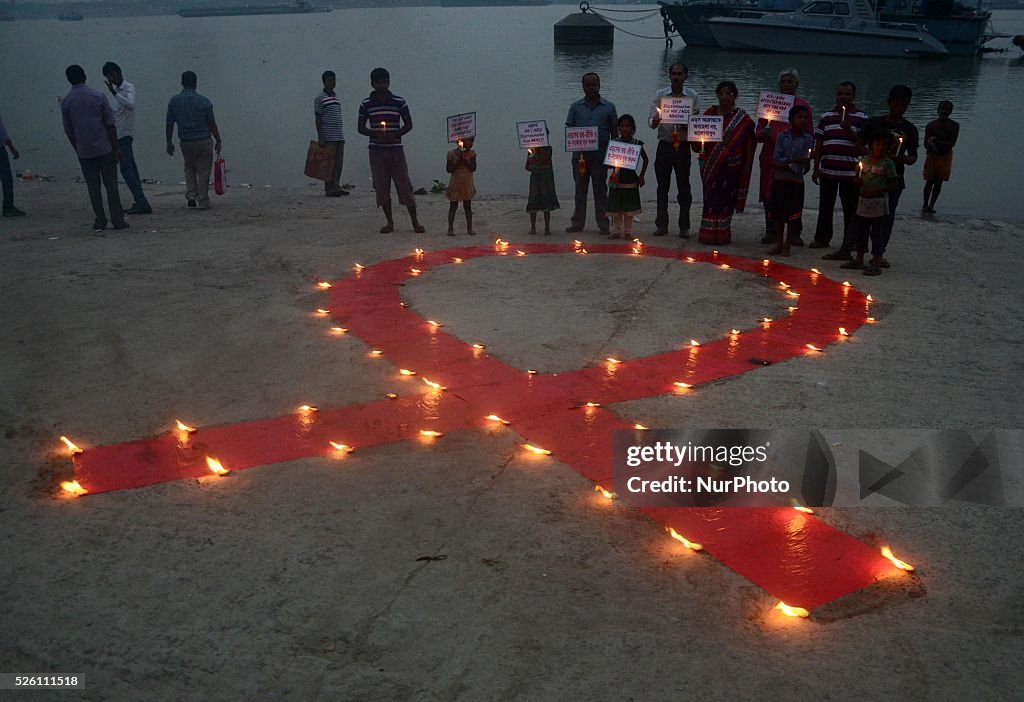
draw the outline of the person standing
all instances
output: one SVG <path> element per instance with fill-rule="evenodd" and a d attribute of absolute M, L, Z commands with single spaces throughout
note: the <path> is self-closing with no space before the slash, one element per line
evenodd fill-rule
<path fill-rule="evenodd" d="M 925 143 L 926 155 L 923 171 L 923 176 L 926 181 L 923 194 L 922 214 L 935 214 L 934 206 L 941 192 L 943 182 L 949 182 L 953 157 L 953 150 L 958 139 L 960 127 L 959 123 L 950 119 L 954 104 L 946 99 L 938 104 L 937 113 L 939 118 L 930 122 L 926 126 L 924 145 Z"/>
<path fill-rule="evenodd" d="M 765 215 L 765 234 L 760 243 L 768 244 L 776 242 L 777 225 L 773 217 L 773 210 L 771 202 L 774 176 L 783 173 L 788 180 L 793 180 L 775 165 L 775 148 L 780 135 L 789 130 L 788 115 L 782 114 L 773 124 L 764 118 L 758 119 L 755 129 L 755 135 L 758 142 L 763 143 L 760 160 L 759 198 L 764 207 Z M 804 106 L 807 110 L 807 125 L 813 125 L 813 111 L 807 100 L 796 94 L 799 83 L 799 74 L 796 68 L 786 68 L 780 72 L 778 79 L 778 88 L 780 93 L 794 96 L 793 106 Z M 798 218 L 789 222 L 785 246 L 803 246 L 802 233 L 802 219 Z"/>
<path fill-rule="evenodd" d="M 179 141 L 183 157 L 186 180 L 186 198 L 188 208 L 209 209 L 209 184 L 213 161 L 213 151 L 220 155 L 222 148 L 222 142 L 211 101 L 197 92 L 197 75 L 191 71 L 184 71 L 181 77 L 182 91 L 169 100 L 166 118 L 166 151 L 169 156 L 173 156 L 175 150 L 172 141 L 175 125 L 177 125 Z M 211 135 L 215 142 L 211 148 Z"/>
<path fill-rule="evenodd" d="M 566 127 L 584 127 L 593 126 L 598 128 L 598 147 L 596 151 L 573 153 L 573 174 L 575 185 L 575 206 L 567 232 L 574 233 L 582 231 L 586 221 L 588 189 L 592 184 L 596 219 L 601 234 L 610 235 L 607 211 L 607 169 L 603 164 L 604 156 L 609 140 L 617 138 L 618 118 L 615 105 L 600 96 L 600 77 L 593 72 L 583 75 L 582 82 L 584 97 L 570 105 L 565 123 Z"/>
<path fill-rule="evenodd" d="M 13 177 L 7 153 L 9 149 L 12 158 L 16 160 L 20 158 L 20 154 L 15 147 L 0 117 L 0 183 L 2 183 L 3 200 L 2 217 L 24 216 L 25 212 L 15 207 L 13 196 Z"/>
<path fill-rule="evenodd" d="M 688 76 L 688 67 L 682 63 L 673 63 L 669 69 L 670 85 L 658 91 L 653 98 L 648 122 L 652 129 L 657 129 L 658 142 L 654 165 L 657 188 L 657 199 L 654 236 L 665 236 L 668 232 L 668 199 L 673 172 L 676 178 L 679 234 L 681 238 L 689 238 L 692 191 L 690 182 L 691 152 L 687 144 L 687 125 L 662 125 L 660 103 L 662 97 L 689 97 L 693 99 L 693 115 L 699 114 L 699 98 L 696 90 L 683 86 Z"/>
<path fill-rule="evenodd" d="M 815 131 L 816 143 L 812 181 L 819 186 L 819 211 L 814 239 L 809 248 L 825 248 L 829 246 L 833 236 L 833 215 L 837 194 L 840 199 L 843 213 L 843 239 L 838 251 L 822 256 L 826 260 L 850 260 L 852 250 L 856 242 L 855 219 L 859 190 L 857 184 L 858 136 L 868 116 L 855 106 L 856 86 L 851 82 L 845 81 L 838 84 L 836 91 L 836 101 L 834 107 L 822 116 Z"/>
<path fill-rule="evenodd" d="M 331 179 L 325 182 L 325 196 L 330 197 L 348 196 L 348 192 L 341 188 L 340 181 L 344 157 L 344 148 L 345 144 L 341 104 L 336 94 L 336 74 L 329 70 L 322 73 L 323 91 L 314 99 L 314 116 L 319 146 L 330 148 L 334 156 L 334 167 Z"/>
<path fill-rule="evenodd" d="M 133 147 L 135 124 L 136 91 L 134 85 L 124 79 L 121 68 L 115 62 L 107 62 L 102 69 L 106 86 L 114 100 L 113 109 L 119 146 L 122 154 L 120 165 L 121 174 L 134 199 L 134 204 L 125 213 L 131 215 L 151 214 L 152 210 L 144 193 L 138 169 L 134 158 Z"/>
<path fill-rule="evenodd" d="M 96 232 L 105 230 L 108 224 L 101 193 L 101 181 L 106 192 L 111 221 L 115 230 L 128 228 L 118 191 L 117 174 L 117 163 L 121 158 L 113 113 L 106 98 L 102 93 L 87 86 L 85 70 L 77 64 L 66 67 L 65 75 L 72 87 L 60 102 L 64 130 L 79 160 L 95 216 L 93 228 Z"/>
<path fill-rule="evenodd" d="M 888 191 L 888 209 L 883 225 L 881 253 L 878 267 L 889 268 L 891 264 L 885 259 L 884 254 L 890 240 L 895 220 L 895 215 L 902 192 L 906 189 L 905 167 L 917 163 L 919 147 L 919 133 L 917 128 L 904 117 L 912 98 L 912 89 L 905 85 L 895 85 L 890 90 L 888 98 L 889 112 L 878 119 L 882 128 L 887 129 L 891 137 L 888 156 L 895 165 L 898 182 L 897 188 Z M 869 130 L 866 125 L 865 133 Z"/>
<path fill-rule="evenodd" d="M 369 137 L 368 153 L 377 206 L 383 209 L 387 222 L 380 230 L 381 234 L 394 232 L 394 225 L 391 196 L 391 182 L 394 181 L 400 204 L 406 206 L 415 232 L 422 233 L 426 231 L 418 219 L 415 199 L 401 138 L 414 128 L 406 100 L 390 92 L 390 75 L 386 69 L 378 67 L 371 71 L 370 80 L 373 92 L 361 102 L 358 115 L 357 130 L 360 134 Z"/>

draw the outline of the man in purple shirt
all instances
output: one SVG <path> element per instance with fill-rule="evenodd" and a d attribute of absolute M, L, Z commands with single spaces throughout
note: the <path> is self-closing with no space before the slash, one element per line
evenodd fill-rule
<path fill-rule="evenodd" d="M 84 69 L 78 65 L 71 65 L 66 70 L 66 76 L 72 88 L 60 103 L 64 129 L 78 157 L 95 215 L 94 231 L 103 231 L 108 226 L 101 193 L 101 180 L 106 191 L 111 220 L 115 229 L 125 229 L 129 225 L 125 222 L 123 208 L 119 197 L 117 179 L 117 163 L 121 158 L 116 132 L 114 116 L 106 98 L 102 93 L 85 85 L 86 77 Z"/>

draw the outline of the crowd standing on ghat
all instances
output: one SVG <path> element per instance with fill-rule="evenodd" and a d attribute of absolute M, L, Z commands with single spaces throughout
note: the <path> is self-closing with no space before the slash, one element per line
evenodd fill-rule
<path fill-rule="evenodd" d="M 815 122 L 812 106 L 798 94 L 799 72 L 791 67 L 779 72 L 777 91 L 793 98 L 791 109 L 773 120 L 754 119 L 736 104 L 740 92 L 731 80 L 717 83 L 714 102 L 701 113 L 699 94 L 685 85 L 690 69 L 679 61 L 669 67 L 669 85 L 654 94 L 646 125 L 655 132 L 656 207 L 653 237 L 669 235 L 669 195 L 675 178 L 678 237 L 690 239 L 692 195 L 691 165 L 696 154 L 703 197 L 698 242 L 719 247 L 732 242 L 731 217 L 746 207 L 754 158 L 759 158 L 758 199 L 763 208 L 765 227 L 761 243 L 773 245 L 769 255 L 790 256 L 792 248 L 802 246 L 806 174 L 819 189 L 818 216 L 810 248 L 831 248 L 836 200 L 842 212 L 842 233 L 837 249 L 822 257 L 874 276 L 891 266 L 885 257 L 906 180 L 906 167 L 916 164 L 921 146 L 917 127 L 904 118 L 913 96 L 910 86 L 894 85 L 889 92 L 887 114 L 870 117 L 856 106 L 856 86 L 848 80 L 837 84 L 835 101 Z M 125 215 L 142 216 L 152 213 L 134 157 L 136 90 L 112 60 L 101 67 L 109 97 L 87 85 L 85 69 L 75 64 L 65 70 L 71 88 L 61 100 L 62 126 L 79 161 L 94 215 L 93 230 L 113 229 L 129 228 Z M 570 154 L 575 198 L 567 233 L 584 231 L 590 196 L 599 233 L 612 239 L 632 238 L 634 217 L 639 214 L 649 158 L 632 115 L 619 115 L 615 104 L 601 94 L 600 76 L 590 71 L 581 77 L 582 97 L 569 105 L 565 127 L 597 127 L 597 149 Z M 408 102 L 390 90 L 390 73 L 382 67 L 370 72 L 371 94 L 358 105 L 357 132 L 368 139 L 368 154 L 376 200 L 386 219 L 380 233 L 393 233 L 392 184 L 417 233 L 423 232 L 401 139 L 414 129 Z M 186 207 L 207 210 L 214 153 L 221 154 L 222 141 L 211 101 L 197 92 L 198 77 L 187 70 L 181 76 L 182 91 L 169 99 L 166 120 L 166 152 L 173 157 L 175 127 L 186 173 Z M 317 145 L 328 154 L 331 166 L 324 178 L 325 197 L 348 196 L 341 182 L 345 142 L 342 103 L 336 92 L 336 73 L 325 70 L 313 108 Z M 949 180 L 960 125 L 950 118 L 954 104 L 944 99 L 937 107 L 938 118 L 925 126 L 922 215 L 933 214 L 943 183 Z M 468 136 L 446 155 L 449 236 L 455 236 L 454 221 L 461 201 L 468 235 L 474 235 L 472 207 L 477 155 Z M 551 235 L 551 212 L 560 208 L 555 188 L 553 150 L 550 145 L 528 149 L 530 235 L 537 235 L 537 213 L 544 214 L 544 235 Z M 678 126 L 662 123 L 660 102 L 667 97 L 692 99 L 693 114 L 722 117 L 722 139 L 708 144 L 685 141 Z M 20 156 L 0 117 L 0 179 L 3 191 L 3 218 L 26 214 L 15 206 L 10 160 Z M 605 153 L 611 141 L 639 146 L 639 170 L 605 166 Z M 122 207 L 117 182 L 117 166 L 134 200 L 130 209 Z"/>

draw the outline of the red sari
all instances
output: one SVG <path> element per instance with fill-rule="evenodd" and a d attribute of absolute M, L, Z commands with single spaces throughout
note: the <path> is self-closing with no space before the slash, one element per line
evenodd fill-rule
<path fill-rule="evenodd" d="M 705 244 L 727 244 L 731 242 L 731 221 L 734 211 L 744 211 L 749 186 L 755 149 L 754 124 L 750 117 L 739 107 L 724 115 L 723 141 L 714 144 L 700 159 L 700 168 L 703 185 L 703 211 L 698 241 Z M 719 114 L 718 105 L 708 107 L 704 114 L 710 116 Z"/>

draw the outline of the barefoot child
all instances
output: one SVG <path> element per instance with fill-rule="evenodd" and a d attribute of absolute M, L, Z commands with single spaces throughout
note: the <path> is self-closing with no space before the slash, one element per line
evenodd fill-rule
<path fill-rule="evenodd" d="M 858 175 L 856 182 L 859 188 L 859 195 L 856 213 L 858 230 L 856 258 L 841 265 L 843 269 L 863 270 L 864 275 L 875 276 L 882 272 L 881 265 L 885 242 L 885 226 L 889 212 L 889 193 L 899 190 L 899 178 L 895 164 L 887 155 L 891 139 L 887 133 L 880 133 L 870 139 L 870 153 L 858 162 Z M 864 259 L 870 239 L 872 258 L 866 266 Z"/>
<path fill-rule="evenodd" d="M 934 206 L 940 194 L 943 182 L 949 182 L 953 155 L 952 150 L 957 141 L 960 127 L 959 123 L 949 118 L 953 108 L 952 102 L 943 100 L 938 106 L 938 119 L 931 122 L 926 126 L 925 139 L 926 158 L 923 170 L 923 176 L 926 182 L 924 188 L 922 214 L 935 214 Z"/>
<path fill-rule="evenodd" d="M 615 229 L 609 239 L 632 238 L 633 217 L 641 212 L 641 202 L 639 190 L 644 184 L 649 159 L 643 147 L 643 142 L 634 137 L 636 126 L 634 118 L 626 113 L 619 118 L 617 126 L 619 135 L 618 141 L 641 145 L 640 153 L 642 164 L 639 175 L 633 169 L 616 167 L 609 177 L 609 190 L 607 210 L 613 221 Z"/>
<path fill-rule="evenodd" d="M 800 235 L 802 212 L 804 201 L 804 175 L 809 171 L 814 143 L 814 136 L 806 130 L 811 114 L 805 105 L 794 105 L 789 112 L 789 128 L 781 133 L 776 140 L 772 164 L 775 169 L 770 194 L 770 213 L 775 226 L 774 238 L 777 243 L 774 249 L 770 251 L 771 255 L 789 256 L 791 249 Z"/>
<path fill-rule="evenodd" d="M 536 224 L 538 212 L 544 212 L 545 235 L 551 235 L 550 225 L 551 211 L 560 207 L 556 194 L 553 168 L 552 163 L 552 150 L 551 146 L 529 148 L 526 163 L 526 170 L 530 172 L 529 196 L 526 210 L 530 216 L 531 228 L 529 234 L 537 235 Z"/>
<path fill-rule="evenodd" d="M 459 140 L 457 148 L 448 152 L 447 157 L 446 170 L 450 175 L 450 179 L 446 194 L 450 202 L 448 217 L 448 236 L 454 236 L 453 225 L 459 202 L 462 202 L 465 216 L 468 235 L 475 235 L 472 224 L 472 214 L 471 201 L 475 194 L 473 174 L 477 169 L 476 154 L 472 149 L 475 139 L 468 137 Z"/>

